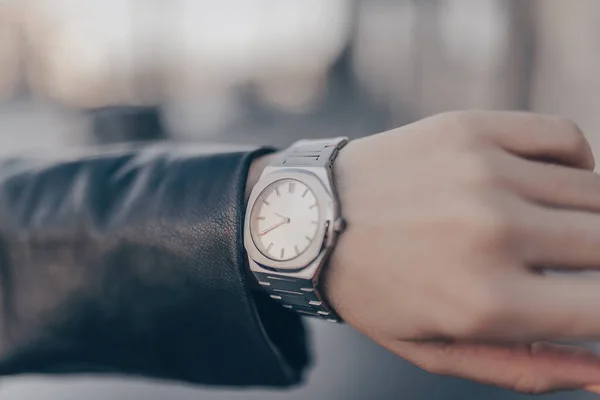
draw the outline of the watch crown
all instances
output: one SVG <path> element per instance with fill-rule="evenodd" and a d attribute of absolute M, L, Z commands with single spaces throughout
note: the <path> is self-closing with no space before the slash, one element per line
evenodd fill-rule
<path fill-rule="evenodd" d="M 345 222 L 342 218 L 337 218 L 333 223 L 333 231 L 337 233 L 340 233 L 344 231 L 346 227 L 346 223 Z"/>

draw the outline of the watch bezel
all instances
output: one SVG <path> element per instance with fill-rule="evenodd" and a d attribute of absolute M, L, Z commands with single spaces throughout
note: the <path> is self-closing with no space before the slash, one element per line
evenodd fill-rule
<path fill-rule="evenodd" d="M 255 262 L 262 266 L 276 271 L 289 272 L 301 270 L 309 266 L 321 253 L 326 245 L 326 239 L 330 234 L 337 216 L 337 211 L 333 195 L 317 175 L 306 169 L 284 167 L 285 171 L 279 170 L 263 175 L 253 189 L 249 199 L 245 217 L 244 242 L 248 256 Z M 252 211 L 258 198 L 269 186 L 278 181 L 292 179 L 302 182 L 312 190 L 319 205 L 319 219 L 320 223 L 312 243 L 302 254 L 289 260 L 279 261 L 269 258 L 263 254 L 255 243 L 251 230 L 251 219 Z"/>

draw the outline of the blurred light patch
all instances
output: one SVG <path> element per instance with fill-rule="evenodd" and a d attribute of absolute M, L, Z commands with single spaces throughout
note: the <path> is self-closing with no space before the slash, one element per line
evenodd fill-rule
<path fill-rule="evenodd" d="M 361 85 L 365 87 L 375 102 L 380 105 L 387 104 L 396 94 L 400 97 L 407 97 L 413 90 L 412 84 L 417 78 L 414 64 L 416 55 L 419 50 L 416 38 L 417 21 L 418 17 L 414 1 L 408 0 L 389 1 L 385 0 L 372 0 L 359 3 L 357 31 L 353 62 L 356 75 Z"/>
<path fill-rule="evenodd" d="M 316 105 L 323 93 L 328 69 L 340 54 L 348 40 L 351 0 L 297 0 L 284 2 L 277 0 L 170 0 L 19 0 L 22 29 L 28 45 L 28 82 L 35 92 L 72 107 L 91 108 L 117 104 L 142 105 L 216 98 L 221 105 L 229 92 L 248 85 L 255 87 L 258 97 L 270 105 L 292 112 L 299 112 Z"/>
<path fill-rule="evenodd" d="M 19 30 L 17 10 L 13 1 L 4 0 L 0 0 L 0 99 L 5 99 L 11 97 L 20 83 L 21 77 L 20 71 L 21 57 L 21 39 L 19 34 Z"/>
<path fill-rule="evenodd" d="M 249 84 L 257 88 L 258 95 L 267 103 L 290 112 L 301 111 L 315 103 L 321 95 L 327 70 L 339 55 L 348 39 L 351 1 L 347 0 L 298 0 L 290 1 L 268 0 L 226 0 L 218 2 L 191 0 L 179 0 L 181 7 L 177 26 L 173 27 L 174 60 L 185 60 L 176 67 L 181 72 L 172 75 L 179 81 L 171 95 L 178 97 L 221 91 Z"/>
<path fill-rule="evenodd" d="M 135 17 L 133 5 L 137 2 L 118 0 L 25 0 L 26 4 L 24 15 L 26 34 L 35 54 L 30 70 L 30 84 L 38 92 L 67 105 L 77 107 L 98 107 L 111 104 L 141 104 L 152 103 L 157 100 L 156 96 L 145 96 L 138 93 L 138 87 L 143 87 L 145 91 L 153 93 L 154 80 L 150 79 L 144 81 L 148 70 L 155 68 L 154 62 L 140 62 L 143 54 L 144 46 L 138 46 L 151 32 L 135 29 L 139 17 Z"/>
<path fill-rule="evenodd" d="M 394 1 L 375 0 L 360 2 L 359 13 L 353 64 L 359 81 L 374 102 L 381 107 L 386 107 L 393 116 L 395 125 L 444 111 L 467 108 L 507 108 L 514 100 L 514 86 L 520 85 L 514 76 L 519 74 L 523 48 L 516 42 L 522 40 L 511 32 L 516 3 L 498 0 L 398 0 Z"/>
<path fill-rule="evenodd" d="M 496 69 L 508 52 L 508 35 L 509 23 L 507 10 L 502 0 L 444 0 L 441 5 L 440 16 L 440 37 L 443 43 L 443 50 L 452 61 L 470 72 L 479 73 Z"/>

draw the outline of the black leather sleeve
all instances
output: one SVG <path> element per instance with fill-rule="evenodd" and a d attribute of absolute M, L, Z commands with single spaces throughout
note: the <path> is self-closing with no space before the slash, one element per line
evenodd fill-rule
<path fill-rule="evenodd" d="M 59 159 L 17 158 L 0 162 L 0 374 L 101 372 L 129 374 L 201 384 L 283 386 L 298 383 L 308 362 L 304 331 L 299 319 L 260 294 L 250 292 L 242 243 L 245 180 L 251 159 L 268 150 L 222 152 L 196 145 L 157 144 L 140 148 L 128 147 Z"/>

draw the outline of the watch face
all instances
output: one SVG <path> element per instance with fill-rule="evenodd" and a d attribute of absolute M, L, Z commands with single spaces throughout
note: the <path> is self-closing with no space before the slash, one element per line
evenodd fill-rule
<path fill-rule="evenodd" d="M 251 211 L 250 232 L 255 245 L 264 256 L 276 261 L 285 261 L 293 259 L 304 253 L 317 238 L 318 229 L 320 222 L 320 216 L 319 205 L 313 191 L 303 183 L 294 179 L 282 179 L 271 184 L 258 196 Z"/>

